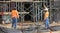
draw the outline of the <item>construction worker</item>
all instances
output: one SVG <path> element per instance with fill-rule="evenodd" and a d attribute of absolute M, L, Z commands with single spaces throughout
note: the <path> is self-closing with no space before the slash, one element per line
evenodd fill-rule
<path fill-rule="evenodd" d="M 16 29 L 17 25 L 17 18 L 19 18 L 19 16 L 18 11 L 14 8 L 11 13 L 12 21 L 12 27 Z"/>
<path fill-rule="evenodd" d="M 44 17 L 45 23 L 45 27 L 48 28 L 49 28 L 49 15 L 48 8 L 46 6 L 44 10 L 45 12 Z"/>

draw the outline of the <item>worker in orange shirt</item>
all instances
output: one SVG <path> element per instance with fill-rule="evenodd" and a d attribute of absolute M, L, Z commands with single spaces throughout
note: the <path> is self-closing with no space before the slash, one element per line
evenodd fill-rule
<path fill-rule="evenodd" d="M 19 18 L 19 16 L 18 11 L 14 8 L 11 13 L 12 21 L 12 27 L 15 28 L 17 27 L 17 18 Z"/>
<path fill-rule="evenodd" d="M 45 12 L 44 17 L 45 23 L 45 27 L 48 28 L 49 28 L 49 12 L 47 7 L 46 6 L 44 10 Z"/>

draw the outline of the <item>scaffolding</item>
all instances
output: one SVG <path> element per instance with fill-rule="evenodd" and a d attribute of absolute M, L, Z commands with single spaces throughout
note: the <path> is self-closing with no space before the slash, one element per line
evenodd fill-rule
<path fill-rule="evenodd" d="M 8 23 L 10 21 L 11 22 L 11 17 L 10 16 L 12 16 L 9 14 L 13 8 L 16 8 L 18 11 L 19 12 L 19 15 L 20 15 L 19 22 L 21 21 L 21 22 L 24 22 L 26 19 L 29 19 L 30 21 L 38 22 L 38 23 L 35 23 L 32 25 L 32 24 L 30 24 L 28 25 L 29 27 L 27 28 L 28 30 L 26 30 L 27 31 L 27 33 L 29 32 L 30 33 L 31 31 L 34 31 L 32 33 L 35 32 L 35 33 L 39 33 L 40 32 L 39 30 L 41 30 L 41 29 L 45 31 L 46 29 L 42 29 L 43 27 L 42 27 L 43 26 L 41 22 L 41 25 L 39 24 L 39 21 L 43 21 L 43 4 L 45 4 L 48 8 L 49 9 L 49 13 L 51 14 L 49 15 L 49 19 L 51 23 L 53 21 L 59 20 L 60 21 L 60 18 L 59 17 L 57 18 L 57 16 L 60 16 L 59 13 L 60 13 L 59 9 L 60 10 L 60 7 L 59 7 L 60 5 L 58 5 L 56 6 L 56 4 L 54 0 L 34 0 L 34 1 L 0 1 L 1 10 L 0 11 L 4 11 L 4 15 L 3 15 L 4 17 L 3 18 L 4 20 L 8 20 L 5 22 Z M 22 29 L 21 31 L 22 31 L 22 33 L 26 33 L 25 30 L 23 28 L 25 28 L 25 27 L 23 27 L 24 26 L 26 25 L 22 23 L 22 27 L 21 28 Z M 31 28 L 30 31 L 29 31 L 29 28 Z M 60 1 L 57 1 L 57 2 L 60 2 Z M 35 28 L 35 27 L 37 27 Z M 37 30 L 35 31 L 35 30 Z M 24 13 L 23 12 L 24 12 Z M 57 18 L 57 19 L 56 18 Z M 56 19 L 56 20 L 55 19 Z M 48 30 L 47 31 L 48 31 Z M 50 30 L 49 30 L 50 31 Z M 37 31 L 37 32 L 36 32 Z"/>
<path fill-rule="evenodd" d="M 60 12 L 59 14 L 60 6 L 59 4 L 60 0 L 50 0 L 50 21 L 52 21 L 59 22 L 60 18 L 59 16 Z"/>
<path fill-rule="evenodd" d="M 25 14 L 27 13 L 23 14 L 19 13 L 21 14 L 19 14 L 21 18 L 20 17 L 19 21 L 24 22 L 26 17 L 26 15 L 28 15 L 27 18 L 29 19 L 30 17 L 30 20 L 36 22 L 44 20 L 43 19 L 43 11 L 42 7 L 44 6 L 41 5 L 45 4 L 49 9 L 51 9 L 50 6 L 51 6 L 49 2 L 51 1 L 49 0 L 36 0 L 32 1 L 0 1 L 0 3 L 4 4 L 2 5 L 4 13 L 5 12 L 11 12 L 12 9 L 15 8 L 20 12 L 29 12 L 29 14 Z M 11 19 L 11 17 L 7 17 L 9 18 L 6 17 L 5 18 L 9 19 L 10 18 Z M 9 14 L 8 16 L 10 16 Z M 29 17 L 28 18 L 28 16 L 29 16 Z M 10 20 L 10 21 L 11 21 L 12 20 Z"/>

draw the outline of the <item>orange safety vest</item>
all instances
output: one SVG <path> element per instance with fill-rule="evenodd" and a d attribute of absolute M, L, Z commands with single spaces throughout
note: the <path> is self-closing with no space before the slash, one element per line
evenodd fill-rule
<path fill-rule="evenodd" d="M 49 17 L 49 12 L 47 11 L 46 13 L 45 11 L 44 20 L 48 17 Z"/>
<path fill-rule="evenodd" d="M 19 16 L 18 11 L 16 10 L 12 10 L 12 14 L 11 12 L 12 18 L 16 17 L 17 19 Z"/>

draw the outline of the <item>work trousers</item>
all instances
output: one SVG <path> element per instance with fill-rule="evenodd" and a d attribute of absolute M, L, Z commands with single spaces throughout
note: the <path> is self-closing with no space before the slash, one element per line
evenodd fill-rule
<path fill-rule="evenodd" d="M 17 18 L 13 17 L 15 18 L 12 18 L 12 27 L 15 28 L 17 27 Z"/>
<path fill-rule="evenodd" d="M 49 18 L 46 18 L 45 23 L 45 27 L 48 28 L 49 28 Z"/>

